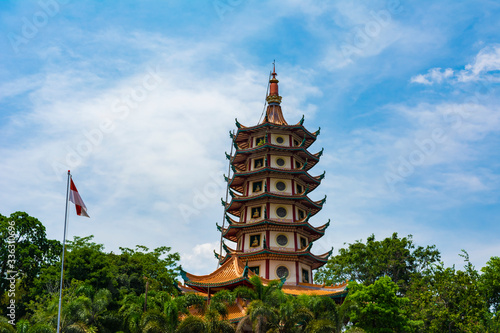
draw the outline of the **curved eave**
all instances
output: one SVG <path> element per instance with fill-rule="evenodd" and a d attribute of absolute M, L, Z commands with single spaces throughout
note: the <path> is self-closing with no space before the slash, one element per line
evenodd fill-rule
<path fill-rule="evenodd" d="M 197 282 L 193 281 L 189 281 L 185 282 L 186 285 L 196 290 L 201 291 L 205 291 L 208 287 L 213 288 L 221 287 L 230 289 L 240 285 L 244 282 L 248 282 L 248 278 L 243 277 L 239 277 L 228 281 L 223 281 L 219 282 L 209 283 L 201 281 Z"/>
<path fill-rule="evenodd" d="M 334 298 L 339 298 L 347 296 L 348 291 L 347 287 L 348 283 L 347 282 L 333 286 L 318 285 L 305 283 L 299 283 L 296 285 L 284 285 L 282 289 L 284 293 L 291 295 L 297 296 L 303 294 L 311 295 L 315 295 Z"/>
<path fill-rule="evenodd" d="M 219 265 L 224 265 L 227 261 L 228 260 L 232 258 L 232 255 L 229 253 L 227 253 L 226 256 L 221 256 L 219 260 Z"/>
<path fill-rule="evenodd" d="M 259 131 L 267 127 L 270 129 L 274 129 L 285 130 L 290 131 L 295 134 L 302 138 L 306 135 L 306 141 L 313 139 L 312 140 L 311 144 L 316 140 L 317 136 L 316 132 L 313 133 L 307 130 L 304 126 L 300 124 L 290 125 L 279 125 L 272 123 L 264 123 L 249 127 L 241 126 L 235 135 L 235 141 L 240 142 L 247 141 L 249 136 L 254 133 Z"/>
<path fill-rule="evenodd" d="M 299 201 L 305 206 L 312 209 L 319 209 L 319 210 L 323 207 L 325 200 L 316 201 L 312 201 L 307 195 L 283 195 L 266 192 L 259 195 L 250 197 L 248 196 L 239 196 L 235 195 L 232 199 L 227 209 L 228 212 L 234 215 L 231 211 L 239 210 L 245 203 L 257 200 L 260 200 L 268 198 L 278 199 L 282 199 L 290 201 Z"/>
<path fill-rule="evenodd" d="M 205 288 L 217 288 L 221 287 L 230 288 L 234 286 L 240 285 L 246 281 L 248 282 L 248 277 L 255 274 L 249 270 L 241 261 L 238 257 L 226 255 L 226 257 L 220 259 L 225 262 L 213 272 L 207 275 L 196 275 L 188 273 L 181 269 L 181 275 L 184 280 L 185 285 L 199 291 L 205 291 Z M 234 252 L 234 250 L 231 250 L 225 246 L 225 249 Z"/>
<path fill-rule="evenodd" d="M 312 192 L 316 187 L 320 185 L 323 175 L 315 176 L 311 176 L 306 170 L 294 169 L 280 169 L 266 166 L 257 170 L 245 172 L 235 173 L 231 179 L 228 179 L 228 183 L 231 188 L 236 187 L 241 187 L 247 177 L 251 176 L 260 175 L 267 172 L 271 173 L 272 172 L 284 174 L 289 174 L 298 176 L 301 180 L 308 184 L 313 186 L 309 192 Z M 237 191 L 241 193 L 243 191 Z"/>
<path fill-rule="evenodd" d="M 297 257 L 305 257 L 311 261 L 312 265 L 311 264 L 312 269 L 316 269 L 322 266 L 327 263 L 330 252 L 322 255 L 315 255 L 311 253 L 308 246 L 305 250 L 291 251 L 280 251 L 269 249 L 263 249 L 253 252 L 248 252 L 244 253 L 240 251 L 234 251 L 232 255 L 237 255 L 238 257 L 243 258 L 251 257 L 261 255 L 271 255 Z"/>
<path fill-rule="evenodd" d="M 264 152 L 271 149 L 282 151 L 291 152 L 296 154 L 305 160 L 307 158 L 309 162 L 308 163 L 318 162 L 320 157 L 321 152 L 313 154 L 308 151 L 305 147 L 293 147 L 276 145 L 269 143 L 267 143 L 260 146 L 244 149 L 237 149 L 233 157 L 231 157 L 231 163 L 241 163 L 246 159 L 245 155 L 255 154 L 260 152 Z"/>
<path fill-rule="evenodd" d="M 246 205 L 244 202 L 232 202 L 227 206 L 226 211 L 229 213 L 235 216 L 241 217 L 241 213 L 240 209 Z M 312 216 L 316 215 L 322 208 L 322 206 L 310 206 L 308 207 Z M 267 201 L 262 201 L 265 202 Z"/>
<path fill-rule="evenodd" d="M 266 219 L 261 221 L 253 223 L 242 223 L 238 222 L 230 225 L 222 230 L 223 237 L 227 239 L 235 242 L 237 241 L 236 234 L 239 230 L 246 228 L 251 232 L 251 229 L 255 227 L 259 227 L 263 225 L 282 226 L 287 227 L 302 228 L 308 231 L 311 235 L 313 241 L 318 239 L 322 237 L 325 233 L 326 227 L 327 229 L 327 224 L 319 227 L 314 227 L 309 223 L 303 220 L 294 223 L 273 221 L 274 220 Z"/>

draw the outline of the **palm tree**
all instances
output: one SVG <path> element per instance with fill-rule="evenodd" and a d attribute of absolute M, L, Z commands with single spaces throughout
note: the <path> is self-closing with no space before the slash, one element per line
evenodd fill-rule
<path fill-rule="evenodd" d="M 94 327 L 99 328 L 99 331 L 103 331 L 107 330 L 102 326 L 102 321 L 107 314 L 107 308 L 110 303 L 112 298 L 110 291 L 106 289 L 102 289 L 95 291 L 93 287 L 89 285 L 82 285 L 76 289 L 75 293 L 80 296 L 80 303 L 83 307 L 86 312 L 87 323 L 90 327 Z"/>
<path fill-rule="evenodd" d="M 152 309 L 145 312 L 142 317 L 141 322 L 141 333 L 162 333 L 167 332 L 167 323 L 166 316 L 160 311 L 156 309 Z"/>
<path fill-rule="evenodd" d="M 272 281 L 266 286 L 262 282 L 259 276 L 254 275 L 249 279 L 253 287 L 252 289 L 244 286 L 237 287 L 234 291 L 235 296 L 252 300 L 247 309 L 247 316 L 241 319 L 236 329 L 237 332 L 244 332 L 249 331 L 247 327 L 251 326 L 254 332 L 265 332 L 272 326 L 271 323 L 275 322 L 279 322 L 279 316 L 278 309 L 280 305 L 286 301 L 286 296 L 281 290 L 282 285 L 278 280 Z"/>
<path fill-rule="evenodd" d="M 198 307 L 198 313 L 205 315 L 202 317 L 200 316 L 190 315 L 181 322 L 176 332 L 198 332 L 221 333 L 230 333 L 234 332 L 234 327 L 227 321 L 228 311 L 227 306 L 235 302 L 235 296 L 227 290 L 223 290 L 214 295 L 209 302 L 209 304 L 202 309 L 200 309 L 199 296 L 197 297 L 189 296 L 193 305 Z M 192 301 L 196 299 L 196 303 Z M 205 305 L 205 300 L 203 300 L 203 301 Z"/>
<path fill-rule="evenodd" d="M 119 310 L 119 313 L 123 319 L 123 325 L 125 330 L 131 333 L 141 333 L 141 320 L 144 310 L 144 297 L 133 294 L 127 294 L 121 302 L 122 305 Z"/>
<path fill-rule="evenodd" d="M 281 304 L 277 312 L 277 316 L 278 322 L 271 323 L 272 328 L 272 332 L 298 332 L 303 331 L 302 328 L 306 326 L 309 321 L 313 319 L 314 316 L 311 310 L 310 310 L 301 303 L 293 296 L 288 296 L 286 302 Z"/>
<path fill-rule="evenodd" d="M 310 310 L 312 315 L 312 320 L 310 320 L 306 327 L 306 332 L 340 332 L 342 327 L 343 326 L 339 316 L 338 306 L 332 298 L 313 295 L 301 295 L 297 297 L 297 301 Z"/>
<path fill-rule="evenodd" d="M 86 306 L 86 296 L 78 296 L 75 291 L 76 287 L 72 287 L 64 293 L 61 312 L 61 321 L 60 330 L 64 333 L 87 333 L 93 330 L 87 325 L 88 319 L 88 312 Z M 50 295 L 44 300 L 37 304 L 32 320 L 37 330 L 46 330 L 48 326 L 55 330 L 57 323 L 58 305 L 59 307 L 58 292 Z"/>

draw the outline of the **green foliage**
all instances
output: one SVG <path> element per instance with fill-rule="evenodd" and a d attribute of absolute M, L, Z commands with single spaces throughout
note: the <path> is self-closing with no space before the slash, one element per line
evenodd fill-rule
<path fill-rule="evenodd" d="M 422 323 L 423 331 L 428 332 L 458 331 L 463 332 L 486 332 L 485 323 L 488 316 L 486 299 L 482 296 L 480 286 L 478 282 L 480 278 L 478 273 L 469 261 L 468 255 L 464 252 L 465 265 L 463 270 L 456 270 L 455 267 L 445 268 L 443 264 L 437 265 L 428 270 L 424 276 L 413 284 L 408 292 L 411 302 L 408 312 L 415 320 Z"/>
<path fill-rule="evenodd" d="M 407 332 L 408 319 L 403 313 L 403 308 L 410 301 L 405 297 L 401 297 L 397 295 L 398 287 L 389 276 L 379 278 L 374 284 L 366 286 L 353 281 L 349 283 L 349 294 L 345 302 L 349 304 L 350 312 L 349 310 L 350 320 L 355 326 L 361 328 L 368 332 Z"/>
<path fill-rule="evenodd" d="M 179 253 L 170 253 L 170 247 L 162 247 L 152 250 L 140 245 L 134 249 L 122 248 L 119 254 L 105 253 L 103 245 L 93 242 L 93 236 L 76 237 L 67 244 L 62 311 L 62 332 L 119 332 L 123 333 L 162 332 L 234 332 L 235 328 L 227 320 L 229 306 L 234 306 L 236 297 L 248 301 L 247 314 L 236 327 L 236 331 L 273 332 L 500 332 L 500 257 L 492 257 L 479 273 L 469 261 L 468 254 L 464 252 L 465 265 L 462 271 L 439 263 L 440 253 L 434 246 L 423 247 L 414 245 L 410 236 L 399 239 L 396 233 L 382 241 L 376 241 L 373 235 L 365 243 L 358 241 L 339 251 L 316 275 L 317 280 L 328 284 L 350 279 L 348 296 L 341 306 L 328 297 L 303 295 L 294 297 L 283 294 L 280 281 L 272 281 L 265 286 L 257 275 L 250 278 L 252 287 L 239 287 L 232 291 L 224 290 L 213 295 L 210 301 L 196 293 L 180 295 L 173 285 L 177 274 Z M 16 285 L 16 328 L 12 327 L 4 318 L 0 317 L 0 332 L 35 333 L 55 332 L 57 320 L 61 246 L 58 241 L 46 240 L 44 227 L 38 220 L 18 211 L 7 218 L 0 214 L 0 233 L 3 237 L 0 250 L 0 268 L 5 272 L 8 268 L 8 241 L 15 238 L 17 267 L 20 275 Z M 5 293 L 6 281 L 2 278 L 0 285 L 3 289 L 3 302 L 8 299 Z M 17 230 L 11 233 L 10 224 L 15 224 Z"/>
<path fill-rule="evenodd" d="M 492 257 L 487 263 L 481 270 L 483 274 L 481 275 L 480 279 L 482 291 L 486 299 L 488 308 L 492 309 L 494 313 L 500 312 L 500 257 Z"/>
<path fill-rule="evenodd" d="M 343 248 L 339 250 L 339 254 L 329 259 L 325 267 L 319 270 L 315 275 L 316 282 L 330 284 L 343 282 L 347 280 L 354 281 L 367 285 L 372 284 L 381 277 L 388 276 L 400 286 L 400 292 L 404 293 L 412 278 L 416 278 L 421 272 L 428 268 L 433 264 L 439 261 L 440 257 L 439 251 L 433 246 L 424 247 L 415 245 L 412 240 L 412 236 L 398 238 L 398 234 L 394 233 L 391 238 L 386 238 L 382 241 L 376 241 L 374 235 L 367 238 L 366 244 L 359 241 L 349 245 L 347 249 Z"/>
<path fill-rule="evenodd" d="M 58 241 L 46 239 L 46 229 L 39 220 L 23 212 L 16 212 L 7 217 L 0 214 L 0 277 L 0 296 L 4 294 L 9 288 L 9 280 L 5 279 L 8 271 L 17 271 L 16 277 L 20 282 L 16 287 L 16 317 L 21 318 L 25 313 L 25 305 L 35 297 L 28 292 L 33 286 L 35 280 L 43 269 L 55 264 L 59 259 L 61 251 L 61 246 Z M 7 308 L 4 302 L 8 300 L 5 296 L 0 305 L 3 309 Z"/>

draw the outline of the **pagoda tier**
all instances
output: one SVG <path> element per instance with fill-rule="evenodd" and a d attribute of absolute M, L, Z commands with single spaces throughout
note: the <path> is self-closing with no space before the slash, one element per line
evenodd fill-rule
<path fill-rule="evenodd" d="M 261 166 L 272 166 L 279 169 L 303 169 L 308 170 L 317 164 L 323 152 L 323 150 L 317 153 L 312 154 L 303 147 L 299 146 L 281 146 L 270 143 L 264 143 L 259 146 L 248 148 L 244 150 L 237 150 L 234 156 L 225 156 L 231 159 L 230 160 L 235 172 L 242 172 L 259 169 L 250 163 L 254 159 L 249 159 L 249 157 L 257 158 L 260 156 L 264 156 L 267 163 Z M 273 161 L 268 158 L 270 154 L 277 156 L 288 156 L 295 157 L 289 167 L 285 168 L 285 167 L 280 168 L 272 163 Z M 298 168 L 296 163 L 301 164 Z"/>
<path fill-rule="evenodd" d="M 248 205 L 264 205 L 268 203 L 284 203 L 288 205 L 299 205 L 304 208 L 313 215 L 320 211 L 327 198 L 317 201 L 313 201 L 304 195 L 294 195 L 290 196 L 285 194 L 269 193 L 263 193 L 256 196 L 250 197 L 243 196 L 237 197 L 233 197 L 232 202 L 226 205 L 226 211 L 235 216 L 241 217 L 247 209 L 246 209 Z M 268 211 L 263 216 L 263 218 L 272 218 L 272 212 Z M 292 217 L 288 218 L 291 220 Z M 276 216 L 275 218 L 280 218 Z"/>
<path fill-rule="evenodd" d="M 250 225 L 246 223 L 236 222 L 229 218 L 230 224 L 228 228 L 223 228 L 217 225 L 218 230 L 221 231 L 224 238 L 237 243 L 238 238 L 245 232 L 273 231 L 284 231 L 284 230 L 298 233 L 298 235 L 306 237 L 307 241 L 310 242 L 317 240 L 323 236 L 330 223 L 330 221 L 319 227 L 314 227 L 310 224 L 308 222 L 310 215 L 302 220 L 298 221 L 291 225 L 289 222 L 282 222 L 265 219 L 258 222 L 255 222 Z M 301 245 L 297 245 L 298 249 Z"/>
<path fill-rule="evenodd" d="M 316 269 L 324 265 L 327 261 L 333 250 L 333 249 L 321 255 L 315 255 L 310 252 L 313 242 L 309 243 L 309 245 L 302 249 L 292 249 L 285 247 L 275 247 L 264 244 L 267 243 L 264 239 L 263 245 L 256 248 L 247 249 L 244 251 L 237 250 L 229 248 L 227 245 L 223 244 L 223 247 L 227 254 L 226 256 L 220 258 L 220 262 L 221 264 L 230 258 L 237 257 L 248 260 L 251 267 L 253 261 L 263 260 L 273 260 L 299 262 L 312 267 L 312 269 Z"/>
<path fill-rule="evenodd" d="M 308 148 L 316 141 L 317 137 L 320 133 L 320 129 L 313 133 L 310 132 L 303 126 L 304 116 L 299 123 L 295 125 L 278 125 L 271 123 L 260 124 L 252 127 L 248 127 L 242 126 L 236 119 L 236 124 L 239 129 L 237 134 L 233 137 L 233 134 L 230 134 L 231 138 L 233 139 L 237 149 L 247 149 L 256 144 L 256 141 L 251 141 L 248 139 L 258 133 L 264 133 L 268 134 L 266 138 L 268 142 L 272 142 L 277 143 L 274 136 L 269 135 L 271 130 L 280 134 L 286 133 L 289 137 L 289 145 L 291 146 Z"/>
<path fill-rule="evenodd" d="M 242 194 L 247 193 L 247 195 L 251 195 L 250 191 L 246 192 L 244 186 L 245 183 L 251 175 L 255 178 L 276 178 L 278 177 L 293 178 L 295 183 L 302 186 L 302 191 L 297 190 L 297 186 L 294 186 L 294 192 L 300 193 L 307 189 L 309 193 L 318 187 L 325 175 L 324 173 L 314 177 L 304 170 L 296 169 L 287 170 L 278 168 L 268 167 L 264 167 L 260 169 L 243 173 L 236 173 L 231 179 L 227 179 L 230 188 Z"/>

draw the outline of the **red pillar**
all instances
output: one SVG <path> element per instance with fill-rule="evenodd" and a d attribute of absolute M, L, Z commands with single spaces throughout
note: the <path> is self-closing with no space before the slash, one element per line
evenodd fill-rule
<path fill-rule="evenodd" d="M 296 284 L 298 284 L 300 280 L 299 279 L 299 263 L 298 261 L 294 262 L 296 263 Z"/>

